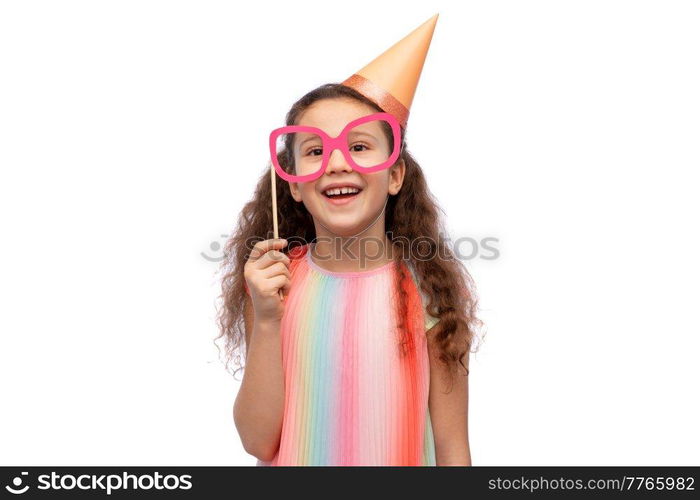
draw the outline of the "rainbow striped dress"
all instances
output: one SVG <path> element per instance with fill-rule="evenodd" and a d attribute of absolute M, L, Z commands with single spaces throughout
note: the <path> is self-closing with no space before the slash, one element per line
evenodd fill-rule
<path fill-rule="evenodd" d="M 379 268 L 356 272 L 332 272 L 324 269 L 312 259 L 310 248 L 308 244 L 289 250 L 291 286 L 281 324 L 282 358 L 285 382 L 284 414 L 279 449 L 270 462 L 256 461 L 259 466 L 412 466 L 435 465 L 435 450 L 428 402 L 430 371 L 425 332 L 438 321 L 424 310 L 424 296 L 415 284 L 415 274 L 410 266 L 407 286 L 409 319 L 413 324 L 413 348 L 401 354 L 394 301 L 396 262 L 391 262 Z"/>

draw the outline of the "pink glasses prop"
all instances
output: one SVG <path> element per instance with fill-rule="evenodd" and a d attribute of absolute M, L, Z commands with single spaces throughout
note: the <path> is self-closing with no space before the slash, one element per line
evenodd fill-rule
<path fill-rule="evenodd" d="M 394 164 L 399 156 L 401 143 L 400 126 L 397 120 L 392 114 L 381 112 L 368 115 L 349 122 L 337 137 L 331 137 L 322 130 L 315 127 L 294 125 L 282 127 L 272 131 L 269 140 L 270 153 L 273 166 L 278 175 L 289 182 L 311 182 L 322 176 L 328 165 L 333 150 L 340 149 L 347 163 L 355 170 L 361 173 L 371 173 L 387 168 Z M 296 173 L 287 173 L 278 162 L 278 154 L 292 146 L 290 157 L 293 161 Z M 389 124 L 393 135 L 393 150 L 389 152 L 384 132 L 381 126 L 383 121 Z"/>

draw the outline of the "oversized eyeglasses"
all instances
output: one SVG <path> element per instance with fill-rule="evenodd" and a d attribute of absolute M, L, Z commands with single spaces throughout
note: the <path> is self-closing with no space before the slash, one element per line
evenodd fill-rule
<path fill-rule="evenodd" d="M 388 113 L 381 112 L 365 116 L 349 122 L 337 137 L 331 137 L 319 128 L 299 125 L 287 126 L 273 130 L 270 135 L 269 144 L 272 163 L 279 176 L 290 182 L 311 182 L 322 176 L 328 165 L 332 151 L 339 148 L 347 162 L 354 170 L 363 173 L 371 173 L 387 168 L 394 164 L 399 157 L 401 144 L 400 126 L 396 118 Z M 280 164 L 279 157 L 284 157 L 292 172 L 287 172 Z M 386 129 L 391 129 L 391 140 L 387 140 Z"/>

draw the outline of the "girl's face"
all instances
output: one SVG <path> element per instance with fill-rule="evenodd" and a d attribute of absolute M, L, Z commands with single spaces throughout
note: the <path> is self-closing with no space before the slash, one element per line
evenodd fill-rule
<path fill-rule="evenodd" d="M 334 150 L 331 154 L 325 173 L 313 182 L 297 183 L 290 183 L 290 190 L 295 200 L 303 203 L 315 220 L 320 222 L 336 234 L 343 235 L 352 235 L 363 229 L 373 222 L 384 206 L 387 196 L 397 194 L 401 187 L 405 171 L 404 161 L 400 160 L 390 168 L 367 174 L 362 174 L 352 169 L 347 163 L 344 156 L 340 150 Z M 332 137 L 336 137 L 350 121 L 378 111 L 354 99 L 348 98 L 334 98 L 316 101 L 303 112 L 298 119 L 296 125 L 311 126 L 322 129 Z M 331 185 L 355 187 L 360 190 L 356 195 L 331 198 L 325 194 Z M 389 139 L 382 133 L 382 140 L 386 142 L 385 147 L 389 150 Z M 383 223 L 381 229 L 383 234 Z"/>

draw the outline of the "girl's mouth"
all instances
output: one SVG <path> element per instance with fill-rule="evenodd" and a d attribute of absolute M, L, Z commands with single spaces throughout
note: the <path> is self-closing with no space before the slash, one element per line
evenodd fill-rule
<path fill-rule="evenodd" d="M 325 191 L 322 195 L 329 203 L 336 205 L 341 205 L 349 203 L 356 199 L 358 197 L 362 190 L 357 188 L 338 188 Z"/>

